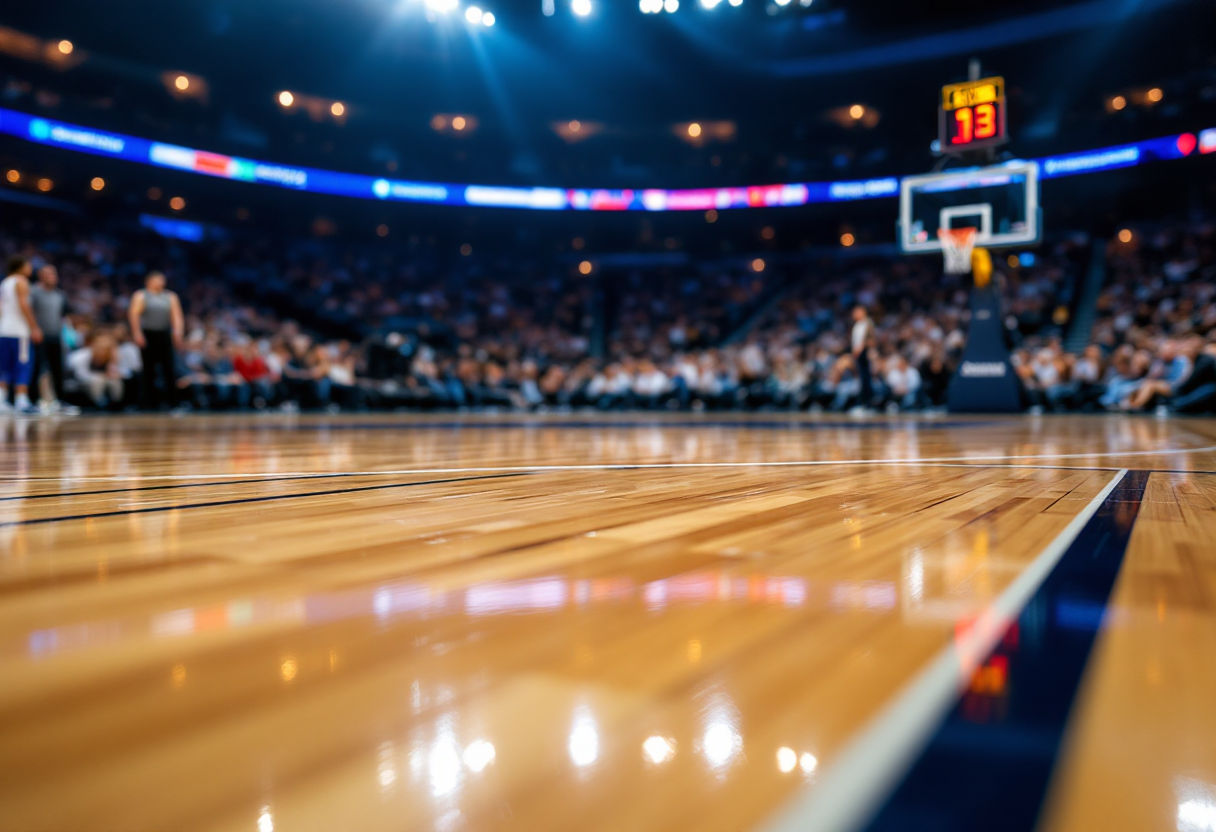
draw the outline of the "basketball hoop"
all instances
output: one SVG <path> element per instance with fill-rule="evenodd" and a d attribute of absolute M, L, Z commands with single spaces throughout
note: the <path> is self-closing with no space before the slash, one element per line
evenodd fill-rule
<path fill-rule="evenodd" d="M 949 274 L 965 274 L 971 272 L 972 268 L 971 254 L 976 241 L 977 229 L 969 226 L 959 228 L 942 228 L 938 230 L 938 234 L 945 260 L 945 272 Z"/>

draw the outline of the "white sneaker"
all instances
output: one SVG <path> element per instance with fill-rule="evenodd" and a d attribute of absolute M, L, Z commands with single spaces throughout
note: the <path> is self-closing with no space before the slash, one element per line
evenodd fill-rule
<path fill-rule="evenodd" d="M 13 411 L 16 415 L 33 416 L 42 415 L 42 411 L 34 404 L 27 402 L 13 407 Z"/>
<path fill-rule="evenodd" d="M 0 402 L 0 414 L 12 414 L 14 410 L 13 406 L 6 401 L 4 402 Z"/>

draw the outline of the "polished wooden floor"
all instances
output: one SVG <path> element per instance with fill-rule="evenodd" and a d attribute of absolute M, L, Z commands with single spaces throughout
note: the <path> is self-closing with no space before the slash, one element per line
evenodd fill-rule
<path fill-rule="evenodd" d="M 849 745 L 928 663 L 992 605 L 1125 468 L 1152 470 L 1148 490 L 1080 696 L 1043 825 L 1058 830 L 1216 830 L 1216 422 L 1111 417 L 839 420 L 777 417 L 217 417 L 0 421 L 0 830 L 464 830 L 690 832 L 760 829 L 827 778 Z"/>

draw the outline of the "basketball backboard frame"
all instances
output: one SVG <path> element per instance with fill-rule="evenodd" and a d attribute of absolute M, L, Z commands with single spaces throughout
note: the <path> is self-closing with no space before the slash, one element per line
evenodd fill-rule
<path fill-rule="evenodd" d="M 1001 179 L 1017 179 L 1025 190 L 1023 197 L 1024 215 L 1016 225 L 1020 225 L 1007 231 L 998 229 L 991 202 L 978 202 L 944 206 L 938 213 L 938 228 L 951 228 L 958 219 L 976 217 L 977 236 L 974 245 L 990 248 L 1025 246 L 1037 242 L 1041 234 L 1038 163 L 1031 161 L 1018 160 L 994 165 L 953 170 L 903 178 L 900 184 L 900 214 L 898 224 L 898 235 L 901 249 L 908 253 L 932 253 L 941 251 L 942 245 L 936 234 L 937 228 L 921 228 L 922 239 L 916 238 L 913 203 L 919 193 L 944 193 L 969 190 L 991 180 L 997 180 L 992 187 L 999 187 Z M 1007 187 L 1020 186 L 1011 181 Z M 957 182 L 958 188 L 948 187 Z"/>

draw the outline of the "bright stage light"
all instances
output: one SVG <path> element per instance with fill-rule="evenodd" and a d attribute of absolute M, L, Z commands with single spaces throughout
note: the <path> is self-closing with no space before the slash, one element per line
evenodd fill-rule
<path fill-rule="evenodd" d="M 439 14 L 446 14 L 455 10 L 458 6 L 458 0 L 425 0 L 425 4 L 428 9 Z"/>
<path fill-rule="evenodd" d="M 59 52 L 64 55 L 70 55 L 74 50 L 74 44 L 69 40 L 63 39 L 57 45 Z"/>
<path fill-rule="evenodd" d="M 706 9 L 712 9 L 719 4 L 720 0 L 699 0 L 702 7 Z"/>
<path fill-rule="evenodd" d="M 345 113 L 346 109 L 343 103 L 339 102 L 334 102 L 330 108 L 331 114 L 335 117 L 342 117 Z"/>
<path fill-rule="evenodd" d="M 592 11 L 592 7 L 591 0 L 572 0 L 571 8 L 574 14 L 578 16 L 583 17 L 590 15 Z"/>
<path fill-rule="evenodd" d="M 496 19 L 492 12 L 485 12 L 482 17 L 482 24 L 487 27 L 492 27 L 495 23 Z"/>
<path fill-rule="evenodd" d="M 292 93 L 288 91 L 282 91 L 278 96 L 278 101 L 282 107 L 290 107 L 294 102 L 294 97 Z"/>
<path fill-rule="evenodd" d="M 775 0 L 777 5 L 783 7 L 788 5 L 792 0 Z"/>
<path fill-rule="evenodd" d="M 484 15 L 483 11 L 479 7 L 471 6 L 465 10 L 465 17 L 468 22 L 472 24 L 479 24 L 482 22 Z"/>
<path fill-rule="evenodd" d="M 189 89 L 190 81 L 188 77 L 184 75 L 178 75 L 174 80 L 175 87 L 180 91 L 185 91 Z"/>
<path fill-rule="evenodd" d="M 639 7 L 642 13 L 647 14 L 657 14 L 663 11 L 663 0 L 639 0 Z"/>
<path fill-rule="evenodd" d="M 729 0 L 729 4 L 734 7 L 742 6 L 743 0 Z"/>
<path fill-rule="evenodd" d="M 679 7 L 679 0 L 664 0 L 663 5 L 664 10 L 669 13 L 675 13 Z"/>

